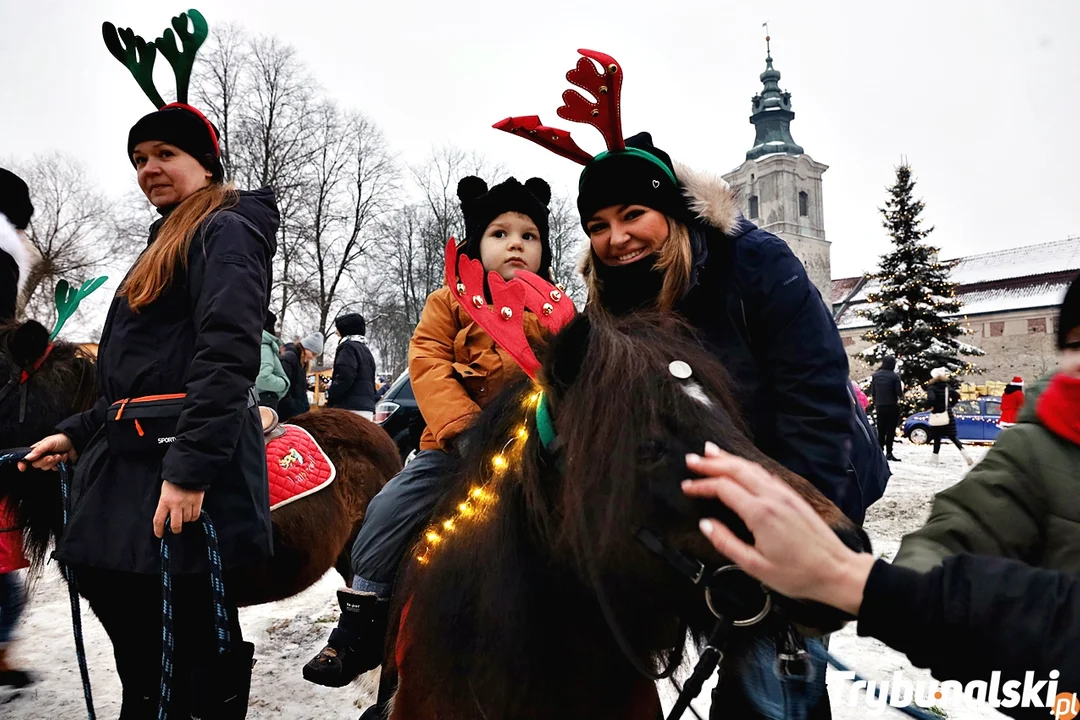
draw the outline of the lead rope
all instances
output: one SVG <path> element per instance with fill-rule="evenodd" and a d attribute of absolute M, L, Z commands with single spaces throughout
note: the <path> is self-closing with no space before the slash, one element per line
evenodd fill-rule
<path fill-rule="evenodd" d="M 81 607 L 77 587 L 77 582 L 73 572 L 66 564 L 57 561 L 68 587 L 72 619 L 73 634 L 85 701 L 89 720 L 96 720 L 84 643 L 81 618 Z M 68 501 L 69 493 L 67 463 L 61 462 L 58 466 L 62 503 L 63 527 L 65 530 L 68 522 Z M 29 452 L 29 447 L 7 452 L 0 456 L 0 465 L 23 460 Z"/>
<path fill-rule="evenodd" d="M 162 593 L 162 668 L 158 715 L 158 720 L 166 720 L 171 699 L 175 642 L 173 630 L 172 583 L 170 569 L 171 559 L 168 538 L 170 534 L 167 527 L 161 542 Z M 218 655 L 226 654 L 231 644 L 231 634 L 225 601 L 222 564 L 215 527 L 207 513 L 203 510 L 199 517 L 206 536 L 215 619 L 215 627 Z"/>

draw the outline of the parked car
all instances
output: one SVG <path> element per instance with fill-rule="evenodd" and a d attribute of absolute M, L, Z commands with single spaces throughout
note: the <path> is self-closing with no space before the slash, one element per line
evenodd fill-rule
<path fill-rule="evenodd" d="M 999 432 L 998 421 L 1001 413 L 1000 408 L 1001 398 L 996 396 L 982 396 L 977 399 L 960 401 L 952 408 L 956 421 L 958 439 L 963 442 L 994 442 Z M 903 435 L 915 444 L 923 444 L 930 441 L 929 410 L 910 415 L 903 424 Z"/>
<path fill-rule="evenodd" d="M 374 422 L 380 425 L 387 432 L 397 445 L 403 463 L 408 459 L 409 455 L 418 450 L 421 436 L 426 425 L 413 394 L 407 369 L 396 379 L 377 404 L 374 415 Z"/>

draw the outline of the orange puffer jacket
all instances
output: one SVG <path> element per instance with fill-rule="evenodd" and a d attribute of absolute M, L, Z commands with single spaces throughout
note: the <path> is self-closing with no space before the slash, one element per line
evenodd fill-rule
<path fill-rule="evenodd" d="M 427 425 L 420 442 L 420 450 L 448 450 L 450 441 L 466 428 L 476 415 L 520 370 L 514 359 L 474 322 L 460 305 L 449 287 L 443 287 L 429 296 L 410 343 L 409 354 L 409 372 L 414 395 Z M 532 313 L 526 312 L 523 319 L 526 335 L 535 349 L 546 343 L 546 334 L 539 320 Z"/>

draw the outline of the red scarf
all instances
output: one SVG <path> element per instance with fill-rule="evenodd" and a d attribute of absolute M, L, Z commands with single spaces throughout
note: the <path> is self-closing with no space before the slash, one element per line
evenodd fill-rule
<path fill-rule="evenodd" d="M 1053 377 L 1045 390 L 1039 397 L 1036 408 L 1036 416 L 1050 431 L 1080 446 L 1080 378 L 1074 378 L 1059 373 Z"/>

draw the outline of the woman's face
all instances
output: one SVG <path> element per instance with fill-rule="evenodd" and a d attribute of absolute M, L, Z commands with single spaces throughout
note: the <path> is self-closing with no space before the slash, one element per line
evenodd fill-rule
<path fill-rule="evenodd" d="M 609 266 L 629 265 L 659 251 L 670 234 L 666 215 L 660 212 L 642 205 L 617 205 L 598 210 L 585 225 L 594 252 L 601 262 Z"/>
<path fill-rule="evenodd" d="M 1080 327 L 1072 329 L 1067 335 L 1065 339 L 1066 343 L 1059 362 L 1059 371 L 1074 378 L 1080 378 Z"/>
<path fill-rule="evenodd" d="M 213 174 L 201 165 L 194 157 L 174 146 L 160 141 L 143 141 L 134 148 L 132 155 L 138 174 L 138 184 L 152 205 L 158 208 L 170 207 L 178 204 L 199 190 L 209 185 Z"/>

